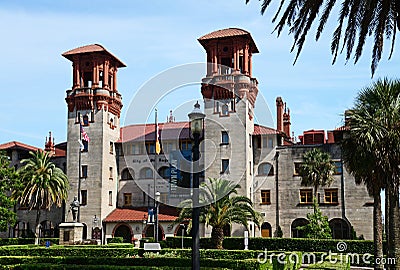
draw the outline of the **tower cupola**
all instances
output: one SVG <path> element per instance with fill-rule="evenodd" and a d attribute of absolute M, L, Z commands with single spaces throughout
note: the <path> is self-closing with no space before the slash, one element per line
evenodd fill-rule
<path fill-rule="evenodd" d="M 259 52 L 256 45 L 249 32 L 238 28 L 229 28 L 212 32 L 203 36 L 198 39 L 201 45 L 205 48 L 207 56 L 207 73 L 206 78 L 203 78 L 202 89 L 203 97 L 208 99 L 221 100 L 235 99 L 235 97 L 243 98 L 245 95 L 250 102 L 254 106 L 258 91 L 257 87 L 258 83 L 256 79 L 252 77 L 252 55 Z M 230 109 L 234 112 L 234 107 Z"/>
<path fill-rule="evenodd" d="M 70 112 L 74 110 L 93 110 L 96 105 L 98 109 L 103 108 L 119 116 L 122 106 L 121 96 L 117 90 L 117 74 L 118 68 L 126 67 L 126 65 L 101 45 L 97 44 L 92 44 L 73 49 L 62 54 L 66 58 L 72 62 L 73 68 L 73 80 L 72 89 L 67 91 L 66 101 Z"/>

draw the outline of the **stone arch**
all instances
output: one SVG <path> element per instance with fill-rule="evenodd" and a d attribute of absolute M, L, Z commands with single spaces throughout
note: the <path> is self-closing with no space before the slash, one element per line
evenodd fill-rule
<path fill-rule="evenodd" d="M 50 238 L 55 237 L 55 230 L 54 225 L 51 221 L 47 220 L 45 220 L 40 223 L 40 237 L 45 238 Z"/>
<path fill-rule="evenodd" d="M 274 174 L 274 168 L 272 164 L 267 162 L 259 164 L 258 169 L 258 175 L 269 176 L 273 176 Z"/>
<path fill-rule="evenodd" d="M 128 168 L 124 168 L 121 173 L 121 180 L 133 180 L 135 178 L 135 174 L 134 169 L 126 167 Z"/>
<path fill-rule="evenodd" d="M 126 243 L 130 243 L 132 242 L 133 234 L 131 226 L 125 223 L 118 223 L 114 228 L 112 234 L 113 237 L 122 237 L 125 244 Z"/>
<path fill-rule="evenodd" d="M 339 218 L 334 218 L 329 221 L 329 225 L 331 229 L 332 233 L 332 238 L 335 239 L 350 239 L 350 230 L 351 226 L 346 220 Z"/>
<path fill-rule="evenodd" d="M 154 224 L 147 224 L 142 233 L 142 237 L 150 237 L 154 238 Z M 158 228 L 158 240 L 160 241 L 164 239 L 165 238 L 165 234 L 163 229 L 162 226 L 161 227 L 159 223 Z"/>
<path fill-rule="evenodd" d="M 171 172 L 170 167 L 166 166 L 163 166 L 158 169 L 158 174 L 164 179 L 169 179 L 170 177 L 170 173 L 171 175 L 170 170 Z"/>
<path fill-rule="evenodd" d="M 192 234 L 188 233 L 188 222 L 183 222 L 179 224 L 178 225 L 175 229 L 174 234 L 174 236 L 182 236 L 182 231 L 184 232 L 183 236 L 186 237 L 190 236 Z M 183 226 L 180 225 L 185 225 Z"/>
<path fill-rule="evenodd" d="M 303 226 L 309 223 L 307 219 L 303 218 L 298 218 L 294 220 L 291 225 L 291 234 L 292 238 L 304 238 L 305 236 L 305 234 L 303 230 L 299 230 L 298 227 Z"/>
<path fill-rule="evenodd" d="M 270 223 L 268 222 L 263 222 L 261 226 L 261 236 L 264 237 L 271 237 L 272 235 L 272 227 Z"/>
<path fill-rule="evenodd" d="M 147 167 L 140 169 L 140 178 L 145 179 L 152 179 L 153 177 L 153 170 L 151 168 Z"/>

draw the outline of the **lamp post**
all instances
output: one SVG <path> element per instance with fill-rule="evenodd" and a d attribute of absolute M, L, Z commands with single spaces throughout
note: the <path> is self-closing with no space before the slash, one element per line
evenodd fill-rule
<path fill-rule="evenodd" d="M 192 200 L 193 204 L 192 217 L 192 270 L 200 270 L 200 253 L 199 248 L 200 244 L 199 229 L 199 218 L 200 214 L 199 201 L 199 169 L 198 162 L 200 155 L 199 147 L 200 137 L 203 133 L 204 127 L 204 122 L 205 114 L 201 112 L 199 103 L 197 102 L 194 106 L 194 108 L 192 112 L 188 114 L 189 119 L 190 123 L 190 129 L 193 139 L 193 145 L 192 149 L 193 155 L 192 161 L 193 161 L 192 177 L 193 181 L 193 194 Z"/>
<path fill-rule="evenodd" d="M 156 206 L 155 213 L 155 242 L 158 242 L 158 214 L 159 210 L 160 196 L 161 196 L 160 192 L 157 191 L 155 194 L 155 202 Z"/>
<path fill-rule="evenodd" d="M 182 226 L 181 240 L 182 244 L 181 242 L 182 246 L 182 250 L 184 248 L 184 244 L 183 240 L 185 229 L 186 228 L 185 224 L 180 224 L 181 228 Z"/>

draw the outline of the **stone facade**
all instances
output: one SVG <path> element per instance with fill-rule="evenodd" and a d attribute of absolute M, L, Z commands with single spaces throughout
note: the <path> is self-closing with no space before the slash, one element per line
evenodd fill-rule
<path fill-rule="evenodd" d="M 41 222 L 52 228 L 53 234 L 61 222 L 73 220 L 68 205 L 78 195 L 81 203 L 79 221 L 85 225 L 82 229 L 84 239 L 95 238 L 105 243 L 107 237 L 122 236 L 129 242 L 135 242 L 143 236 L 152 236 L 154 223 L 148 210 L 154 208 L 154 195 L 156 191 L 161 193 L 160 203 L 159 229 L 161 237 L 181 235 L 184 225 L 172 223 L 177 214 L 174 208 L 180 201 L 190 197 L 190 171 L 191 141 L 188 122 L 175 122 L 171 114 L 168 123 L 142 124 L 120 127 L 121 97 L 117 90 L 117 69 L 126 66 L 102 46 L 95 44 L 74 49 L 62 55 L 73 62 L 73 86 L 67 91 L 68 125 L 67 143 L 59 145 L 65 153 L 61 155 L 50 135 L 46 145 L 46 151 L 53 151 L 53 161 L 67 172 L 71 187 L 67 204 L 63 209 L 54 209 L 41 215 Z M 252 75 L 252 57 L 258 50 L 250 34 L 242 29 L 231 28 L 213 32 L 198 39 L 206 52 L 209 64 L 202 82 L 201 91 L 204 99 L 205 125 L 204 143 L 200 149 L 205 171 L 201 178 L 201 182 L 208 178 L 223 178 L 240 184 L 239 194 L 251 198 L 255 208 L 265 217 L 261 229 L 250 223 L 250 236 L 275 237 L 279 226 L 285 237 L 302 237 L 296 227 L 304 224 L 307 213 L 312 211 L 309 195 L 313 188 L 300 186 L 301 180 L 296 171 L 304 153 L 314 147 L 319 147 L 330 153 L 337 167 L 334 181 L 330 187 L 320 187 L 318 191 L 320 207 L 324 215 L 328 216 L 335 238 L 350 238 L 353 230 L 366 239 L 372 239 L 372 201 L 364 186 L 358 186 L 342 165 L 339 147 L 332 135 L 327 142 L 323 133 L 321 141 L 312 141 L 310 145 L 296 144 L 290 133 L 290 111 L 279 96 L 276 101 L 277 109 L 277 129 L 255 124 L 253 112 L 258 91 L 258 82 Z M 20 236 L 29 229 L 27 224 L 34 222 L 34 214 L 19 207 L 17 227 L 11 229 L 5 237 Z M 0 149 L 6 148 L 14 166 L 30 149 L 28 145 L 17 151 L 13 145 L 3 144 Z M 80 122 L 90 139 L 86 150 L 82 152 L 79 142 L 82 133 Z M 231 229 L 231 235 L 243 236 L 244 227 L 234 225 Z M 156 127 L 163 151 L 159 154 L 155 154 Z M 210 236 L 210 228 L 201 226 L 201 235 Z M 180 191 L 176 184 L 186 187 Z M 307 138 L 314 134 L 310 131 Z"/>

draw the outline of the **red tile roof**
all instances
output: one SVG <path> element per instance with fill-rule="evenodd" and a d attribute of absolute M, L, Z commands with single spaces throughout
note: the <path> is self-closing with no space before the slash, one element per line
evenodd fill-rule
<path fill-rule="evenodd" d="M 256 124 L 254 126 L 254 130 L 253 135 L 264 135 L 275 134 L 279 134 L 282 133 L 277 130 L 269 127 L 268 127 Z"/>
<path fill-rule="evenodd" d="M 104 222 L 142 222 L 143 220 L 147 220 L 148 212 L 144 210 L 130 209 L 116 209 L 110 213 L 105 219 Z M 158 215 L 158 220 L 161 221 L 175 221 L 177 217 L 178 216 L 167 214 L 165 214 L 160 212 Z"/>
<path fill-rule="evenodd" d="M 248 36 L 251 42 L 253 48 L 252 51 L 253 53 L 257 53 L 259 52 L 256 46 L 254 41 L 251 36 L 251 35 L 248 31 L 238 28 L 228 28 L 226 29 L 218 30 L 207 34 L 202 36 L 203 37 L 198 38 L 198 40 L 204 47 L 205 43 L 204 41 L 214 39 L 221 39 L 229 37 L 240 36 Z"/>
<path fill-rule="evenodd" d="M 236 36 L 246 35 L 250 35 L 250 33 L 249 32 L 242 29 L 236 28 L 229 28 L 220 30 L 218 30 L 207 34 L 197 39 L 199 40 L 214 39 L 227 37 Z"/>
<path fill-rule="evenodd" d="M 337 128 L 335 128 L 335 130 L 340 131 L 346 131 L 350 130 L 350 127 L 345 125 Z"/>
<path fill-rule="evenodd" d="M 155 141 L 155 124 L 137 124 L 123 127 L 120 130 L 120 138 L 117 142 L 140 141 Z M 189 139 L 189 122 L 169 122 L 167 123 L 159 123 L 160 136 L 161 140 L 171 140 L 179 138 L 180 139 Z"/>
<path fill-rule="evenodd" d="M 96 44 L 90 44 L 92 45 L 87 45 L 76 48 L 63 53 L 62 56 L 63 56 L 72 61 L 73 59 L 73 55 L 89 53 L 95 52 L 99 52 L 104 53 L 110 55 L 117 63 L 119 68 L 120 67 L 126 67 L 126 65 L 110 52 L 105 49 L 102 45 Z"/>
<path fill-rule="evenodd" d="M 0 150 L 13 149 L 22 149 L 30 151 L 34 151 L 41 150 L 41 149 L 36 147 L 19 142 L 15 141 L 11 141 L 13 142 L 3 143 L 5 144 L 0 144 Z"/>

